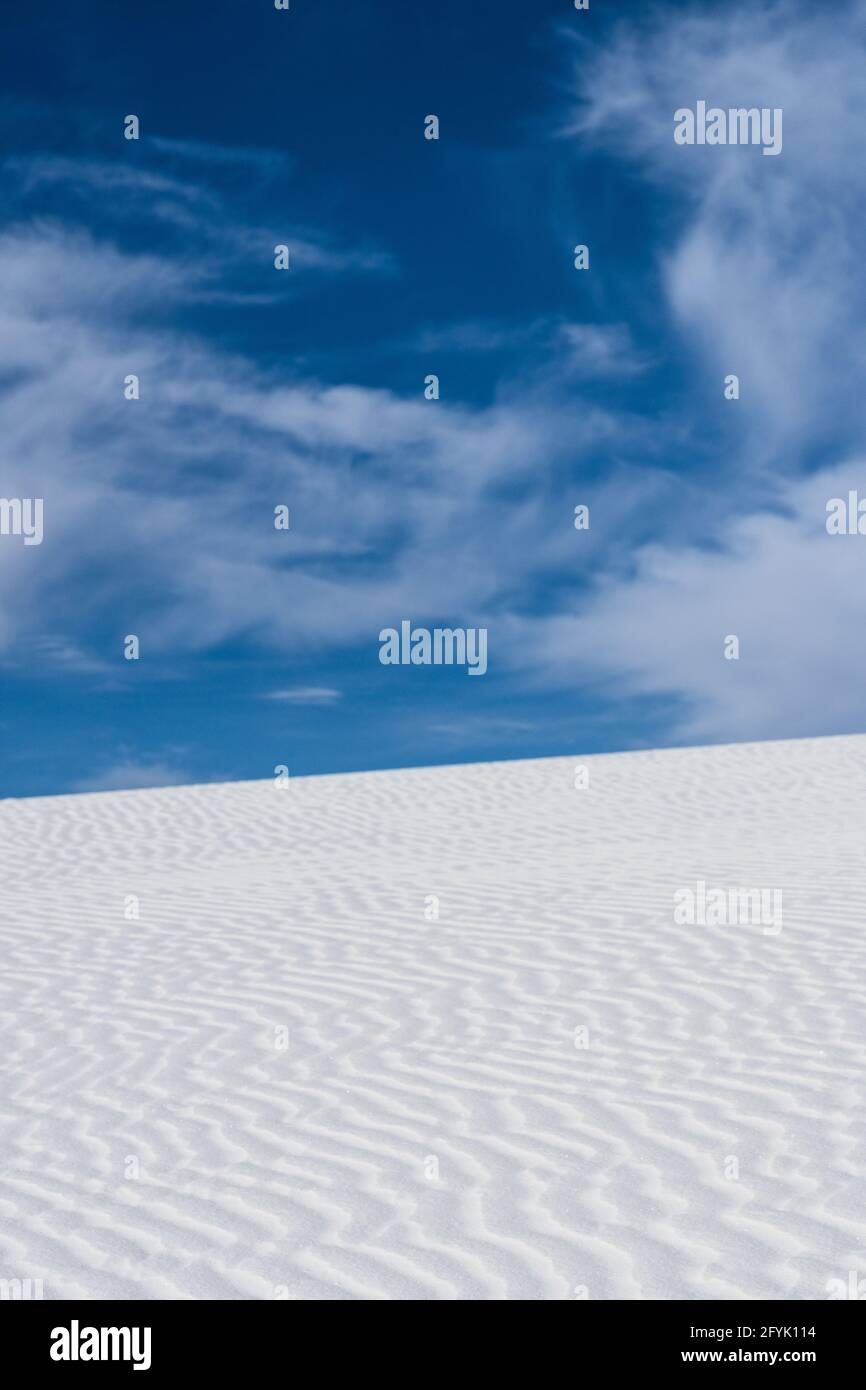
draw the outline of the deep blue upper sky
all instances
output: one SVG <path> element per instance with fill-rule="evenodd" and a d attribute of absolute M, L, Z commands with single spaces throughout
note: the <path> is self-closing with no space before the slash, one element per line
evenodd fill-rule
<path fill-rule="evenodd" d="M 866 100 L 856 57 L 866 26 L 861 0 L 821 5 L 593 0 L 587 14 L 563 0 L 293 0 L 288 14 L 264 0 L 72 6 L 49 2 L 17 11 L 0 52 L 5 195 L 0 230 L 0 497 L 45 498 L 44 544 L 0 535 L 0 792 L 5 795 L 270 776 L 277 763 L 297 774 L 857 730 L 864 726 L 860 549 L 824 531 L 825 499 L 862 482 L 864 286 L 859 243 L 865 193 L 856 137 Z M 699 101 L 784 108 L 784 152 L 769 160 L 756 148 L 681 148 L 672 142 L 673 110 Z M 424 625 L 488 627 L 489 672 L 381 666 L 377 633 L 405 618 Z M 291 507 L 291 531 L 273 532 L 273 507 Z M 720 655 L 728 633 L 742 638 L 739 664 Z M 590 531 L 573 530 L 574 505 L 591 505 Z M 290 245 L 292 270 L 273 270 L 275 244 Z M 573 269 L 574 244 L 590 245 L 590 271 Z M 123 400 L 123 378 L 140 374 L 141 400 Z M 127 633 L 141 637 L 141 661 L 123 661 Z M 741 399 L 724 400 L 726 374 L 741 376 Z M 426 375 L 440 376 L 442 399 L 424 401 Z M 142 138 L 124 141 L 123 118 L 138 115 Z M 442 122 L 439 142 L 422 138 L 428 113 Z"/>

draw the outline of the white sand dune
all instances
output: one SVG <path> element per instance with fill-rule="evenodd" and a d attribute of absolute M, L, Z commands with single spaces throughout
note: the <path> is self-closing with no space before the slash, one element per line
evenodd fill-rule
<path fill-rule="evenodd" d="M 0 1026 L 0 1278 L 43 1279 L 45 1298 L 576 1298 L 827 1298 L 827 1281 L 865 1273 L 866 736 L 317 778 L 53 798 L 0 803 Z M 676 925 L 673 893 L 696 884 L 783 890 L 783 927 Z M 124 919 L 127 895 L 140 899 L 140 920 Z M 574 788 L 576 762 L 589 768 L 590 786 Z M 427 895 L 439 896 L 439 920 L 424 917 Z"/>

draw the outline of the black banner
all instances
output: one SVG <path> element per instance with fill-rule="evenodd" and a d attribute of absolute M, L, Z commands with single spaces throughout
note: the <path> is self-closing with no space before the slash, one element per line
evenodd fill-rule
<path fill-rule="evenodd" d="M 584 1358 L 609 1370 L 665 1374 L 711 1366 L 803 1367 L 824 1375 L 856 1365 L 864 1328 L 863 1310 L 850 1302 L 594 1302 L 578 1300 L 569 1304 L 483 1304 L 471 1310 L 462 1303 L 432 1321 L 427 1303 L 362 1312 L 358 1303 L 226 1302 L 3 1302 L 0 1306 L 4 1366 L 59 1375 L 140 1374 L 155 1379 L 187 1373 L 216 1377 L 270 1369 L 286 1374 L 302 1350 L 312 1354 L 326 1348 L 330 1373 L 335 1351 L 345 1348 L 355 1372 L 363 1368 L 364 1354 L 383 1336 L 416 1335 L 423 1340 L 423 1372 L 432 1371 L 439 1351 L 443 1368 L 453 1375 L 455 1346 L 449 1335 L 479 1331 L 498 1339 L 488 1349 L 511 1357 L 512 1350 L 528 1351 L 522 1336 L 530 1335 L 542 1366 L 547 1356 L 566 1353 L 577 1368 Z M 393 1374 L 415 1374 L 403 1357 Z"/>

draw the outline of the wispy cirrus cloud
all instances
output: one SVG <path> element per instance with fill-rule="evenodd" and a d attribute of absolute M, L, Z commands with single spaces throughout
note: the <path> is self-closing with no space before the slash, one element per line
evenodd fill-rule
<path fill-rule="evenodd" d="M 342 692 L 336 689 L 327 687 L 295 687 L 266 693 L 263 698 L 273 702 L 300 705 L 324 707 L 333 705 L 342 699 Z"/>
<path fill-rule="evenodd" d="M 650 427 L 534 385 L 518 400 L 474 408 L 400 397 L 390 390 L 329 384 L 260 365 L 167 325 L 166 307 L 187 302 L 201 290 L 185 265 L 167 257 L 137 255 L 54 222 L 20 226 L 0 236 L 0 368 L 9 383 L 0 403 L 0 422 L 6 447 L 5 488 L 10 495 L 44 496 L 46 537 L 35 558 L 18 547 L 0 574 L 7 650 L 26 632 L 51 630 L 98 660 L 122 630 L 140 633 L 151 659 L 176 650 L 205 651 L 235 639 L 270 648 L 298 642 L 331 649 L 373 639 L 393 611 L 438 619 L 444 613 L 489 613 L 515 602 L 526 603 L 550 574 L 574 577 L 573 499 L 563 488 L 575 458 L 591 459 L 613 438 L 622 457 L 651 449 Z M 661 471 L 631 487 L 625 512 L 671 486 Z M 622 502 L 614 515 L 601 510 L 583 557 L 604 548 L 607 525 L 622 524 Z M 599 499 L 622 492 L 615 469 L 594 487 Z M 274 507 L 291 505 L 292 531 L 274 531 Z M 122 383 L 129 372 L 140 380 L 140 400 L 125 400 Z M 479 548 L 478 536 L 496 535 L 496 553 Z M 49 416 L 39 406 L 48 393 L 53 404 Z"/>
<path fill-rule="evenodd" d="M 287 151 L 259 146 L 230 145 L 205 141 L 167 137 L 157 135 L 149 137 L 148 145 L 163 155 L 182 164 L 187 165 L 236 169 L 247 175 L 252 174 L 267 180 L 273 177 L 284 176 L 291 171 L 294 161 Z"/>
<path fill-rule="evenodd" d="M 194 780 L 187 771 L 170 763 L 152 760 L 140 761 L 131 758 L 118 761 L 74 783 L 70 790 L 76 792 L 105 792 L 165 787 L 185 784 Z"/>
<path fill-rule="evenodd" d="M 866 84 L 850 56 L 866 35 L 866 6 L 858 1 L 803 9 L 790 3 L 694 9 L 651 9 L 616 26 L 609 46 L 591 51 L 583 44 L 575 75 L 577 100 L 565 133 L 620 160 L 627 176 L 670 194 L 657 242 L 657 259 L 667 315 L 675 333 L 699 355 L 697 408 L 682 417 L 683 436 L 700 445 L 727 372 L 740 376 L 741 400 L 726 405 L 724 477 L 703 479 L 713 508 L 648 544 L 633 544 L 629 562 L 597 572 L 587 593 L 534 623 L 515 622 L 514 640 L 532 652 L 541 680 L 595 687 L 613 701 L 637 698 L 663 704 L 672 736 L 693 739 L 813 734 L 864 727 L 866 659 L 846 635 L 866 621 L 857 538 L 830 538 L 824 528 L 826 500 L 864 484 L 858 449 L 866 420 L 860 378 L 866 351 L 866 282 L 858 249 L 866 186 L 856 135 L 866 114 Z M 719 106 L 780 106 L 784 112 L 784 151 L 775 161 L 748 147 L 677 147 L 672 138 L 674 111 L 699 99 Z M 722 643 L 729 632 L 741 638 L 741 660 L 725 662 Z"/>
<path fill-rule="evenodd" d="M 863 274 L 859 231 L 866 194 L 866 178 L 857 137 L 866 119 L 866 85 L 852 55 L 866 41 L 866 7 L 858 0 L 808 7 L 781 0 L 767 4 L 740 3 L 704 9 L 669 7 L 623 17 L 607 46 L 592 50 L 582 43 L 575 69 L 576 100 L 562 134 L 602 150 L 629 167 L 631 175 L 674 198 L 677 215 L 667 206 L 657 236 L 657 260 L 674 324 L 700 354 L 707 381 L 717 386 L 729 372 L 742 379 L 741 410 L 752 467 L 799 467 L 807 450 L 828 436 L 828 420 L 861 430 L 866 421 L 866 401 L 858 383 L 866 358 L 866 278 Z M 673 139 L 674 111 L 702 99 L 720 107 L 773 107 L 784 112 L 784 147 L 779 158 L 767 160 L 756 147 L 677 146 Z M 845 342 L 844 364 L 839 363 L 839 342 Z"/>
<path fill-rule="evenodd" d="M 340 247 L 325 232 L 295 219 L 254 220 L 249 207 L 250 191 L 274 177 L 289 175 L 292 162 L 278 151 L 228 147 L 153 137 L 139 142 L 128 142 L 125 157 L 110 159 L 36 152 L 8 156 L 3 162 L 10 204 L 26 216 L 38 194 L 53 190 L 76 202 L 73 210 L 67 201 L 66 215 L 77 210 L 83 228 L 89 210 L 102 226 L 153 223 L 176 235 L 175 251 L 190 278 L 210 279 L 257 265 L 271 265 L 276 244 L 286 244 L 299 271 L 390 274 L 396 269 L 392 255 L 382 247 L 359 245 Z M 298 279 L 282 278 L 281 290 L 298 288 Z M 205 244 L 209 250 L 206 259 L 200 252 Z M 232 176 L 227 184 L 225 170 Z"/>
<path fill-rule="evenodd" d="M 419 353 L 443 351 L 469 355 L 510 352 L 518 348 L 525 353 L 530 351 L 548 372 L 555 369 L 560 375 L 588 379 L 595 377 L 625 378 L 645 370 L 651 365 L 651 357 L 637 348 L 628 325 L 623 323 L 576 322 L 548 317 L 524 324 L 475 321 L 422 330 L 410 345 Z"/>

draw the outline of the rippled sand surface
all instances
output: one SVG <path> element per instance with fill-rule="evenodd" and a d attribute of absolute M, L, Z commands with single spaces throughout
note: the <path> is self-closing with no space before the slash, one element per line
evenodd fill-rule
<path fill-rule="evenodd" d="M 42 1279 L 46 1298 L 827 1298 L 828 1281 L 866 1273 L 864 1049 L 866 1035 L 866 737 L 840 738 L 301 779 L 1 802 L 0 815 L 0 1278 Z M 673 895 L 702 881 L 711 887 L 781 890 L 783 926 L 677 924 Z M 576 765 L 588 769 L 589 786 L 575 788 Z"/>

